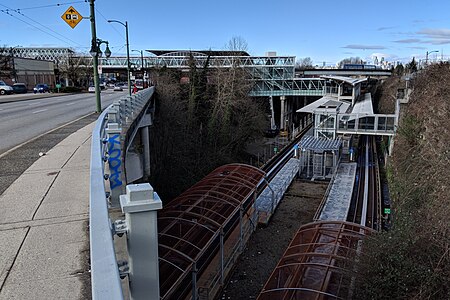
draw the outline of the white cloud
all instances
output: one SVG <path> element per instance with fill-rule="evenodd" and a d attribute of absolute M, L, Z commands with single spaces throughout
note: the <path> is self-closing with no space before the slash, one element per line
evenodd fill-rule
<path fill-rule="evenodd" d="M 394 41 L 392 42 L 399 43 L 418 43 L 422 42 L 422 40 L 415 38 L 411 38 L 409 39 L 405 39 Z"/>
<path fill-rule="evenodd" d="M 426 38 L 428 39 L 426 40 L 421 41 L 421 43 L 428 44 L 437 45 L 450 44 L 450 29 L 442 28 L 436 29 L 438 28 L 425 28 L 423 29 L 418 31 L 415 33 Z"/>
<path fill-rule="evenodd" d="M 343 47 L 341 48 L 354 49 L 358 49 L 363 50 L 370 49 L 374 50 L 378 49 L 379 50 L 386 49 L 386 47 L 378 45 L 373 45 L 355 44 L 351 44 Z"/>

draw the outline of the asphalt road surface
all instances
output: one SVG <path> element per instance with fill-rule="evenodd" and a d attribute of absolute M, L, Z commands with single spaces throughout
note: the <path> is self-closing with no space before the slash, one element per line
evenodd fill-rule
<path fill-rule="evenodd" d="M 16 146 L 26 142 L 53 129 L 91 113 L 95 112 L 96 106 L 95 94 L 83 93 L 45 98 L 16 101 L 17 102 L 0 103 L 0 155 L 10 149 Z M 115 92 L 111 90 L 107 90 L 101 92 L 102 110 L 109 105 L 115 100 L 126 95 L 126 91 L 120 92 Z"/>

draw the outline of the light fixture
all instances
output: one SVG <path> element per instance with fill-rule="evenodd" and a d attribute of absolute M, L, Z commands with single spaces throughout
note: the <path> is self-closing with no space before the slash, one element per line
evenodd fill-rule
<path fill-rule="evenodd" d="M 111 56 L 111 52 L 109 48 L 109 43 L 106 43 L 107 45 L 105 50 L 105 54 L 106 58 L 109 58 Z"/>

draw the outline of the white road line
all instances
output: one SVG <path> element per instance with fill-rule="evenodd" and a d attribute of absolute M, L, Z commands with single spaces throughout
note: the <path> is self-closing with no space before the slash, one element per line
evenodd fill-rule
<path fill-rule="evenodd" d="M 73 102 L 66 104 L 66 106 L 72 105 L 76 103 L 77 102 Z"/>
<path fill-rule="evenodd" d="M 30 106 L 35 105 L 41 103 L 39 100 L 38 102 L 34 102 L 27 105 Z"/>
<path fill-rule="evenodd" d="M 39 110 L 32 112 L 34 114 L 46 111 L 49 109 L 42 109 L 40 110 Z"/>

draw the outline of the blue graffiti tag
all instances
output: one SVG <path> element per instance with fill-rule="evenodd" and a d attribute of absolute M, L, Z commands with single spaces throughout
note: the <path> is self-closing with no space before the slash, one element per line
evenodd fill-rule
<path fill-rule="evenodd" d="M 119 133 L 108 138 L 109 148 L 108 146 L 109 159 L 108 157 L 109 167 L 111 174 L 109 178 L 111 190 L 117 187 L 122 185 L 121 176 L 120 177 L 121 171 L 121 167 L 122 163 L 121 156 L 121 150 L 120 148 Z"/>

